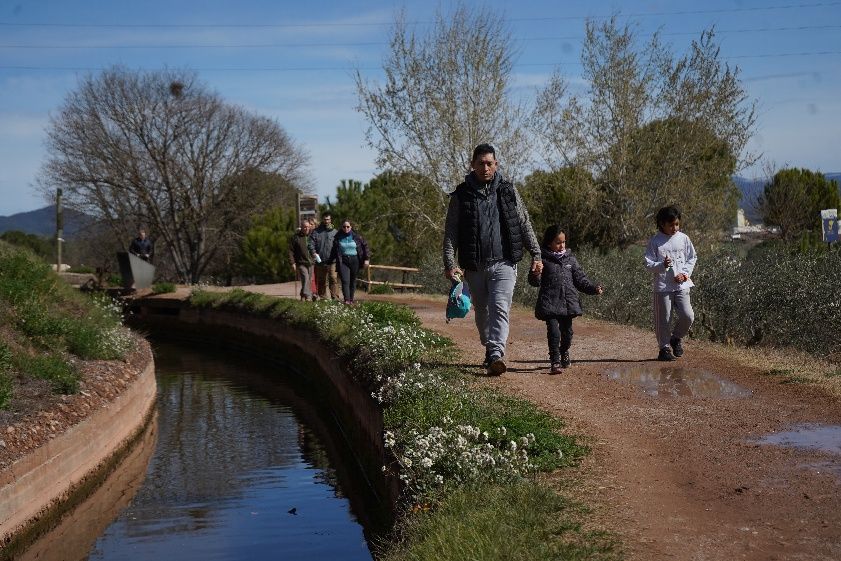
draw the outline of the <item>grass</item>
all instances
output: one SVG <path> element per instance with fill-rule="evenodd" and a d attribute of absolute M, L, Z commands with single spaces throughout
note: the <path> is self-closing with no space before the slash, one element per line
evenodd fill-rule
<path fill-rule="evenodd" d="M 587 513 L 548 487 L 530 482 L 523 482 L 515 485 L 460 489 L 443 500 L 434 511 L 419 510 L 410 514 L 403 528 L 407 539 L 385 550 L 377 557 L 385 561 L 493 560 L 502 559 L 513 561 L 552 560 L 612 560 L 620 558 L 615 541 L 604 533 L 584 531 L 581 520 Z"/>
<path fill-rule="evenodd" d="M 16 378 L 42 378 L 50 381 L 53 390 L 60 393 L 72 393 L 78 391 L 79 373 L 75 365 L 76 359 L 88 360 L 121 358 L 133 343 L 131 334 L 121 326 L 121 309 L 108 299 L 81 294 L 62 281 L 48 266 L 28 251 L 0 243 L 0 408 L 7 408 L 13 398 Z"/>

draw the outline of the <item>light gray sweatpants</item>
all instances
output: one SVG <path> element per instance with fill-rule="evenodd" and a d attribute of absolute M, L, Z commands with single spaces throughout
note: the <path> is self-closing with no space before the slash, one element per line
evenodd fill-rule
<path fill-rule="evenodd" d="M 687 334 L 694 320 L 694 313 L 691 306 L 689 290 L 667 292 L 653 292 L 654 326 L 659 348 L 669 346 L 672 338 L 681 339 Z M 677 316 L 674 330 L 669 329 L 673 314 Z"/>
<path fill-rule="evenodd" d="M 468 286 L 474 311 L 475 322 L 480 336 L 480 340 L 486 349 L 486 358 L 504 356 L 509 332 L 509 316 L 517 274 L 516 264 L 506 261 L 500 261 L 489 265 L 477 271 L 465 270 L 465 280 Z"/>

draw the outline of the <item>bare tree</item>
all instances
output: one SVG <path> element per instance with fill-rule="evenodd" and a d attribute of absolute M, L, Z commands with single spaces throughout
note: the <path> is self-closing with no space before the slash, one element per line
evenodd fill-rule
<path fill-rule="evenodd" d="M 48 155 L 39 183 L 46 196 L 56 186 L 63 187 L 67 206 L 102 219 L 120 239 L 128 240 L 139 223 L 147 226 L 157 241 L 156 255 L 166 254 L 184 282 L 197 282 L 231 232 L 242 228 L 241 222 L 274 203 L 280 191 L 248 180 L 255 171 L 279 174 L 285 181 L 300 185 L 305 180 L 306 154 L 297 147 L 278 123 L 227 103 L 196 80 L 196 75 L 189 71 L 168 70 L 140 73 L 116 66 L 96 76 L 85 77 L 77 90 L 68 94 L 57 116 L 52 118 L 48 134 Z"/>
<path fill-rule="evenodd" d="M 398 15 L 390 38 L 390 54 L 384 62 L 385 84 L 369 83 L 357 69 L 356 80 L 359 102 L 358 109 L 368 121 L 367 141 L 378 153 L 377 163 L 384 170 L 407 173 L 406 178 L 424 175 L 441 189 L 432 195 L 438 199 L 436 205 L 428 205 L 429 193 L 422 183 L 406 180 L 404 195 L 417 217 L 439 233 L 443 226 L 446 193 L 454 189 L 468 172 L 472 150 L 478 143 L 489 142 L 495 146 L 508 175 L 517 177 L 527 152 L 524 131 L 525 112 L 511 100 L 507 91 L 511 82 L 514 52 L 512 38 L 501 17 L 485 9 L 469 9 L 462 4 L 448 14 L 438 12 L 430 34 L 421 36 L 407 26 L 404 14 Z"/>
<path fill-rule="evenodd" d="M 699 230 L 718 230 L 734 215 L 738 197 L 730 175 L 754 162 L 754 156 L 745 151 L 755 124 L 755 103 L 749 100 L 739 81 L 739 71 L 722 63 L 712 30 L 704 31 L 684 56 L 675 59 L 656 34 L 645 44 L 640 44 L 630 26 L 619 27 L 614 19 L 599 25 L 588 21 L 581 58 L 588 89 L 584 95 L 571 95 L 568 82 L 557 72 L 539 95 L 530 121 L 531 127 L 545 143 L 547 160 L 554 169 L 571 165 L 591 172 L 604 195 L 600 216 L 612 238 L 605 241 L 628 245 L 649 231 L 658 206 L 677 201 Z"/>

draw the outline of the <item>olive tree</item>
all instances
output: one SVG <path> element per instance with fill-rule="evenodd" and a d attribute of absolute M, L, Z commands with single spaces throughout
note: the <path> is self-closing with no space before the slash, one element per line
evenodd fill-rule
<path fill-rule="evenodd" d="M 231 232 L 244 230 L 243 224 L 256 213 L 273 205 L 281 191 L 260 181 L 249 180 L 262 173 L 276 174 L 288 183 L 300 186 L 305 179 L 306 156 L 277 122 L 228 103 L 201 83 L 193 72 L 177 70 L 134 72 L 118 66 L 82 79 L 77 89 L 68 94 L 62 107 L 51 120 L 48 132 L 48 157 L 38 182 L 47 197 L 54 186 L 63 188 L 67 207 L 95 216 L 107 224 L 115 235 L 126 242 L 140 223 L 146 226 L 156 240 L 156 254 L 167 256 L 178 276 L 185 282 L 197 282 L 221 249 L 229 245 Z"/>
<path fill-rule="evenodd" d="M 734 215 L 735 190 L 730 179 L 731 174 L 756 161 L 745 149 L 755 125 L 755 102 L 749 100 L 739 81 L 739 70 L 722 62 L 712 29 L 702 33 L 684 55 L 676 58 L 655 33 L 648 42 L 641 43 L 631 26 L 620 27 L 614 19 L 600 24 L 588 21 L 581 57 L 586 90 L 574 94 L 568 80 L 557 72 L 539 93 L 530 124 L 546 149 L 544 156 L 552 169 L 571 166 L 591 172 L 603 196 L 598 216 L 610 237 L 604 241 L 625 246 L 645 236 L 652 227 L 654 214 L 663 204 L 678 203 L 700 231 L 718 229 Z"/>
<path fill-rule="evenodd" d="M 446 15 L 439 11 L 429 34 L 418 34 L 407 25 L 403 13 L 397 16 L 390 38 L 390 51 L 383 65 L 386 81 L 382 85 L 366 78 L 357 69 L 356 82 L 359 101 L 358 109 L 368 122 L 367 141 L 377 154 L 377 162 L 381 169 L 425 176 L 441 190 L 435 194 L 439 202 L 431 207 L 426 203 L 425 180 L 411 181 L 412 175 L 405 175 L 403 198 L 410 207 L 410 212 L 438 232 L 442 230 L 446 198 L 445 193 L 453 190 L 470 170 L 470 156 L 475 145 L 487 142 L 495 146 L 508 175 L 516 177 L 527 153 L 524 126 L 526 112 L 510 98 L 507 90 L 511 84 L 513 67 L 513 40 L 501 17 L 486 9 L 467 8 L 462 4 Z"/>

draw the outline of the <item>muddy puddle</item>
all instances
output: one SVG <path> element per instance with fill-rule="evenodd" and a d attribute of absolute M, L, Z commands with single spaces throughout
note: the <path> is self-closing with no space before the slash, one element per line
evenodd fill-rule
<path fill-rule="evenodd" d="M 731 398 L 741 398 L 751 396 L 751 391 L 732 382 L 703 369 L 689 368 L 674 366 L 633 365 L 610 369 L 605 373 L 608 379 L 622 383 L 631 384 L 638 387 L 647 395 L 658 397 Z"/>
<path fill-rule="evenodd" d="M 772 433 L 750 441 L 753 443 L 774 445 L 805 450 L 822 452 L 834 455 L 841 456 L 841 425 L 807 424 L 793 426 L 790 430 Z"/>

